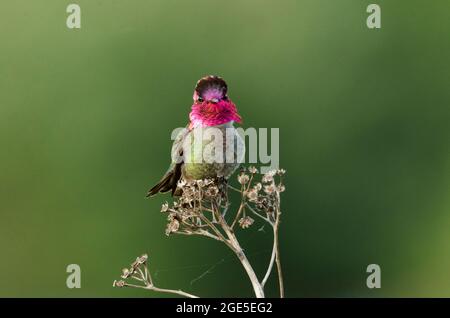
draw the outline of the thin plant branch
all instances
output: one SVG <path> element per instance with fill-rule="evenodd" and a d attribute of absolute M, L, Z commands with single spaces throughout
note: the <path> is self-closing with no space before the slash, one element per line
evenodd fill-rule
<path fill-rule="evenodd" d="M 262 286 L 264 287 L 272 271 L 276 256 L 277 252 L 277 246 L 275 238 L 275 232 L 274 234 L 273 247 L 269 264 L 268 268 L 264 277 L 261 283 Z"/>
<path fill-rule="evenodd" d="M 234 219 L 231 225 L 231 229 L 233 230 L 235 226 L 238 221 L 241 214 L 245 206 L 245 204 L 246 203 L 242 202 L 241 203 Z"/>
<path fill-rule="evenodd" d="M 252 213 L 260 218 L 271 225 L 272 226 L 274 225 L 270 219 L 263 216 L 256 211 L 248 204 L 246 204 L 246 206 Z"/>
<path fill-rule="evenodd" d="M 226 222 L 224 218 L 220 215 L 219 221 L 227 235 L 231 243 L 232 247 L 231 249 L 233 250 L 243 266 L 248 275 L 254 290 L 256 298 L 264 298 L 264 292 L 263 288 L 260 283 L 253 268 L 247 258 L 236 237 Z"/>
<path fill-rule="evenodd" d="M 276 247 L 276 258 L 277 270 L 279 282 L 280 298 L 284 298 L 284 286 L 282 270 L 281 265 L 281 261 L 279 245 L 279 237 L 278 233 L 279 227 L 280 217 L 281 215 L 280 204 L 278 204 L 276 214 L 276 221 L 274 227 L 274 244 Z M 280 196 L 278 192 L 277 195 L 278 202 L 280 202 Z"/>
<path fill-rule="evenodd" d="M 243 192 L 239 189 L 231 185 L 228 185 L 228 188 L 239 193 Z"/>
<path fill-rule="evenodd" d="M 157 292 L 173 294 L 175 294 L 189 298 L 199 298 L 198 296 L 191 294 L 188 293 L 181 290 L 176 290 L 160 288 L 150 285 L 145 286 L 127 283 L 124 283 L 123 286 L 119 286 L 122 287 L 128 287 L 139 288 Z M 120 287 L 118 286 L 117 285 L 117 281 L 115 286 Z"/>

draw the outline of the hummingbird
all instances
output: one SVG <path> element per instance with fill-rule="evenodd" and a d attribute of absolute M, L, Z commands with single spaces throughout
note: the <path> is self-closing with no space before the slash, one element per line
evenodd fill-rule
<path fill-rule="evenodd" d="M 224 79 L 218 76 L 210 75 L 201 78 L 196 84 L 193 95 L 193 102 L 189 116 L 189 123 L 176 137 L 172 146 L 172 162 L 168 170 L 157 184 L 148 191 L 147 197 L 162 193 L 171 192 L 172 196 L 181 194 L 178 185 L 180 180 L 189 181 L 193 180 L 223 178 L 228 179 L 238 167 L 244 155 L 245 149 L 244 141 L 235 128 L 233 124 L 243 122 L 235 105 L 228 96 L 228 87 Z M 216 131 L 223 137 L 220 143 L 220 147 L 215 148 L 214 154 L 201 151 L 192 151 L 199 148 L 203 151 L 211 141 L 195 137 L 205 135 L 209 130 L 216 139 Z M 223 160 L 214 160 L 221 157 Z M 222 152 L 217 156 L 218 151 Z"/>

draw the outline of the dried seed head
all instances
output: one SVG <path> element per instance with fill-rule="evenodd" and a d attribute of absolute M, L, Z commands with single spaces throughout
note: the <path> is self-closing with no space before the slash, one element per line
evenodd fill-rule
<path fill-rule="evenodd" d="M 183 195 L 182 195 L 184 199 L 188 199 L 191 200 L 194 196 L 195 191 L 193 187 L 189 186 L 190 187 L 184 187 L 183 190 Z"/>
<path fill-rule="evenodd" d="M 249 176 L 246 174 L 240 174 L 238 177 L 238 182 L 243 185 L 247 183 L 248 183 L 249 179 Z"/>
<path fill-rule="evenodd" d="M 200 188 L 204 186 L 205 184 L 203 180 L 197 180 L 197 184 Z"/>
<path fill-rule="evenodd" d="M 258 173 L 258 171 L 256 167 L 252 166 L 251 165 L 248 169 L 249 173 L 253 174 Z"/>
<path fill-rule="evenodd" d="M 146 254 L 141 255 L 139 258 L 138 257 L 140 263 L 142 264 L 146 263 L 148 259 L 148 255 Z"/>
<path fill-rule="evenodd" d="M 169 205 L 166 201 L 163 205 L 162 203 L 161 210 L 161 212 L 167 212 L 169 208 Z"/>
<path fill-rule="evenodd" d="M 257 201 L 258 197 L 258 193 L 256 189 L 255 190 L 254 188 L 249 191 L 248 190 L 247 196 L 249 200 L 249 201 L 253 202 Z"/>
<path fill-rule="evenodd" d="M 178 231 L 180 225 L 178 220 L 174 218 L 168 223 L 168 224 L 165 232 L 167 236 L 170 235 L 170 234 Z"/>
<path fill-rule="evenodd" d="M 254 221 L 251 217 L 247 216 L 242 218 L 238 221 L 241 228 L 245 229 L 251 226 L 254 222 Z"/>
<path fill-rule="evenodd" d="M 270 195 L 271 194 L 272 194 L 276 191 L 276 187 L 272 184 L 264 186 L 264 192 Z"/>
<path fill-rule="evenodd" d="M 130 274 L 130 275 L 133 274 L 140 265 L 139 260 L 138 262 L 138 258 L 137 257 L 136 261 L 134 261 L 130 266 L 130 270 L 129 268 Z"/>
<path fill-rule="evenodd" d="M 124 268 L 123 270 L 122 268 L 122 273 L 121 277 L 124 279 L 126 279 L 130 276 L 131 276 L 132 273 L 131 272 L 128 268 Z"/>
<path fill-rule="evenodd" d="M 216 196 L 219 192 L 219 190 L 217 186 L 209 186 L 206 191 L 205 193 L 207 195 L 205 196 L 212 197 Z"/>
<path fill-rule="evenodd" d="M 262 182 L 267 183 L 269 183 L 273 181 L 273 178 L 276 173 L 276 170 L 271 170 L 264 174 L 264 176 L 262 178 Z"/>
<path fill-rule="evenodd" d="M 122 280 L 116 281 L 116 279 L 113 283 L 113 286 L 116 287 L 123 287 L 125 286 L 125 282 Z"/>

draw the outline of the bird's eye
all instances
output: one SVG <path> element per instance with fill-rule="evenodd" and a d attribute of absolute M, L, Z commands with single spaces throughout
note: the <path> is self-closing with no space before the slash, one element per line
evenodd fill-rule
<path fill-rule="evenodd" d="M 199 102 L 203 102 L 203 98 L 202 97 L 198 97 L 197 100 Z"/>

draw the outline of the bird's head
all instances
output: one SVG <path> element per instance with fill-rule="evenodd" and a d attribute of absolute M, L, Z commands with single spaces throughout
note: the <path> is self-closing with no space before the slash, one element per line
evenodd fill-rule
<path fill-rule="evenodd" d="M 190 115 L 191 125 L 196 126 L 214 126 L 224 124 L 233 121 L 241 123 L 241 118 L 237 111 L 235 104 L 228 98 L 228 87 L 225 81 L 221 77 L 210 75 L 202 78 L 198 81 L 195 87 L 193 97 L 194 103 Z"/>
<path fill-rule="evenodd" d="M 228 100 L 227 92 L 228 88 L 226 82 L 221 78 L 217 76 L 206 76 L 200 79 L 197 83 L 195 87 L 193 98 L 195 103 L 209 102 L 210 103 L 217 103 L 223 100 Z"/>

